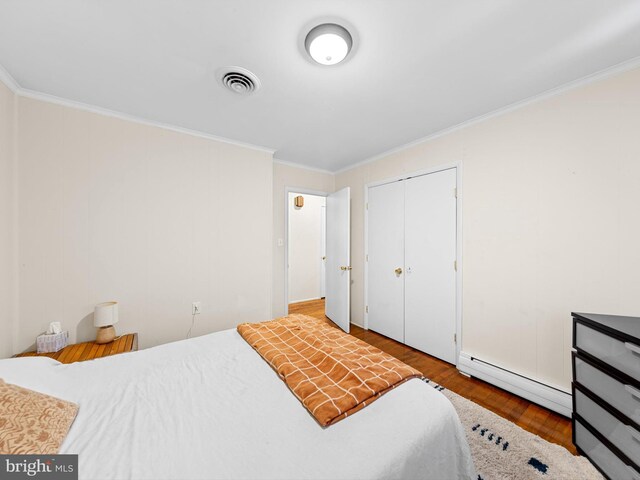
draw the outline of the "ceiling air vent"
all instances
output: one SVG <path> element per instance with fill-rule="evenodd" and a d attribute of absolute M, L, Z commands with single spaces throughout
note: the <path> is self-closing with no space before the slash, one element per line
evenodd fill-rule
<path fill-rule="evenodd" d="M 260 81 L 253 73 L 240 67 L 228 67 L 222 70 L 220 78 L 221 83 L 228 89 L 237 94 L 246 95 L 252 93 L 260 88 Z"/>

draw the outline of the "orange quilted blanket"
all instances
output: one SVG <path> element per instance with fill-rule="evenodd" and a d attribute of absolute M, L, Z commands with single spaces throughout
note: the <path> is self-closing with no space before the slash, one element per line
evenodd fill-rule
<path fill-rule="evenodd" d="M 328 426 L 362 409 L 390 390 L 409 379 L 423 376 L 420 372 L 378 349 L 330 325 L 325 321 L 303 315 L 291 315 L 283 318 L 261 323 L 238 325 L 238 332 L 274 369 L 295 395 L 322 426 Z"/>

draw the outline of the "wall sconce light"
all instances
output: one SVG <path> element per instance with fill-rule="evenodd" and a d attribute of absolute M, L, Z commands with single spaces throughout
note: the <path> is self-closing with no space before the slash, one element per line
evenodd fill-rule
<path fill-rule="evenodd" d="M 302 208 L 304 205 L 304 197 L 302 196 L 296 196 L 294 199 L 294 206 L 298 208 Z"/>

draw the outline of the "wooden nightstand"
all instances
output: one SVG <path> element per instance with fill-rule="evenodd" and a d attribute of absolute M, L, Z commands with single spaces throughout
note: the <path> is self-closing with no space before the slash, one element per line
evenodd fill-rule
<path fill-rule="evenodd" d="M 47 353 L 26 352 L 14 355 L 14 357 L 41 356 L 47 356 L 63 363 L 71 363 L 93 359 L 138 350 L 138 333 L 124 334 L 111 343 L 99 345 L 93 341 L 69 345 L 57 352 Z"/>

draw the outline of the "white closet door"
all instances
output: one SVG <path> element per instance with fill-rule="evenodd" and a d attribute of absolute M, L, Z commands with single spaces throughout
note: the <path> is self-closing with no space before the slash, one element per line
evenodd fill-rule
<path fill-rule="evenodd" d="M 455 191 L 456 185 L 456 168 L 408 179 L 405 183 L 405 257 L 406 274 L 405 283 L 405 343 L 415 348 L 451 363 L 456 363 L 454 334 L 456 330 L 456 272 L 454 268 L 456 257 L 456 232 L 457 228 Z"/>
<path fill-rule="evenodd" d="M 368 328 L 400 342 L 404 342 L 404 188 L 404 182 L 394 182 L 388 184 L 372 187 L 368 191 Z"/>

